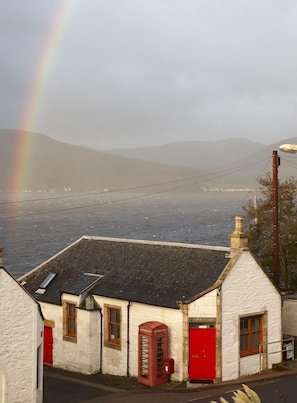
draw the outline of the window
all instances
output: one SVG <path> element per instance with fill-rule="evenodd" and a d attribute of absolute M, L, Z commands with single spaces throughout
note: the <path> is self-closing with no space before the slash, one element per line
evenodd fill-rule
<path fill-rule="evenodd" d="M 263 332 L 262 327 L 263 323 L 263 315 L 254 315 L 256 316 L 244 317 L 240 318 L 240 356 L 245 356 L 259 353 L 259 346 L 262 342 L 263 338 L 262 334 Z"/>
<path fill-rule="evenodd" d="M 64 306 L 64 340 L 72 341 L 76 341 L 77 334 L 76 323 L 76 305 L 73 303 L 65 303 Z"/>
<path fill-rule="evenodd" d="M 120 349 L 121 347 L 121 310 L 119 307 L 111 306 L 105 306 L 105 345 L 109 347 L 114 348 Z"/>
<path fill-rule="evenodd" d="M 109 315 L 108 319 L 109 323 L 109 332 L 108 337 L 110 342 L 119 343 L 120 341 L 120 310 L 111 308 L 108 309 Z"/>
<path fill-rule="evenodd" d="M 67 323 L 68 321 L 67 332 L 68 336 L 73 337 L 77 336 L 76 335 L 76 315 L 75 304 L 72 304 L 68 303 L 67 306 Z"/>

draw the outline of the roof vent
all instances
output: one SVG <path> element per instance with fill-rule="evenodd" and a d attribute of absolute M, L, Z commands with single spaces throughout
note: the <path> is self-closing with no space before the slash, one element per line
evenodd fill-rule
<path fill-rule="evenodd" d="M 42 289 L 40 288 L 35 291 L 36 294 L 40 294 L 43 295 L 45 293 L 46 289 Z"/>

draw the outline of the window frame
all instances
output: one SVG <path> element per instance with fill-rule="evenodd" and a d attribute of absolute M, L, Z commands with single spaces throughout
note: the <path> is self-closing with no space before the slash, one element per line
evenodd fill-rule
<path fill-rule="evenodd" d="M 259 346 L 263 343 L 264 325 L 264 314 L 255 314 L 253 315 L 243 316 L 239 318 L 239 341 L 240 357 L 243 357 L 252 355 L 259 354 Z M 253 335 L 257 335 L 258 338 L 258 342 L 257 346 L 252 346 L 252 341 Z M 255 319 L 259 318 L 259 327 L 253 329 L 253 325 L 252 323 Z M 246 335 L 246 344 L 247 348 L 243 350 L 242 345 L 242 337 Z M 246 330 L 242 330 L 242 321 L 247 321 L 247 325 Z"/>
<path fill-rule="evenodd" d="M 72 301 L 64 301 L 63 304 L 64 317 L 63 324 L 63 339 L 67 341 L 76 342 L 77 340 L 77 310 L 76 303 Z M 74 333 L 72 330 L 74 327 Z M 72 311 L 69 310 L 72 309 Z"/>
<path fill-rule="evenodd" d="M 120 306 L 108 305 L 104 305 L 105 319 L 105 329 L 104 346 L 120 350 L 122 341 L 122 310 Z M 117 328 L 116 332 L 113 331 L 113 327 Z M 119 335 L 115 338 L 113 335 Z"/>

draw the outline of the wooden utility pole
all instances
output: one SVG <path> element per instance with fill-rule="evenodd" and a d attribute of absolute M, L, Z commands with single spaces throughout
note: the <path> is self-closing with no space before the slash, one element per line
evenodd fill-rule
<path fill-rule="evenodd" d="M 272 164 L 273 174 L 272 183 L 272 187 L 273 195 L 272 193 L 273 201 L 273 242 L 274 264 L 274 283 L 277 288 L 279 288 L 279 274 L 280 270 L 279 249 L 279 226 L 278 213 L 279 209 L 278 190 L 278 167 L 280 164 L 280 159 L 278 155 L 277 151 L 273 151 L 272 156 Z"/>

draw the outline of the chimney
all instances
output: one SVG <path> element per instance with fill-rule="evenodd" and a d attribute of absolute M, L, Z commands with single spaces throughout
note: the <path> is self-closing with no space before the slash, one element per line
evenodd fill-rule
<path fill-rule="evenodd" d="M 239 216 L 235 216 L 235 229 L 233 233 L 229 234 L 230 242 L 230 246 L 232 250 L 237 249 L 244 248 L 248 247 L 248 238 L 247 234 L 244 233 L 242 227 L 242 223 L 243 219 Z"/>

